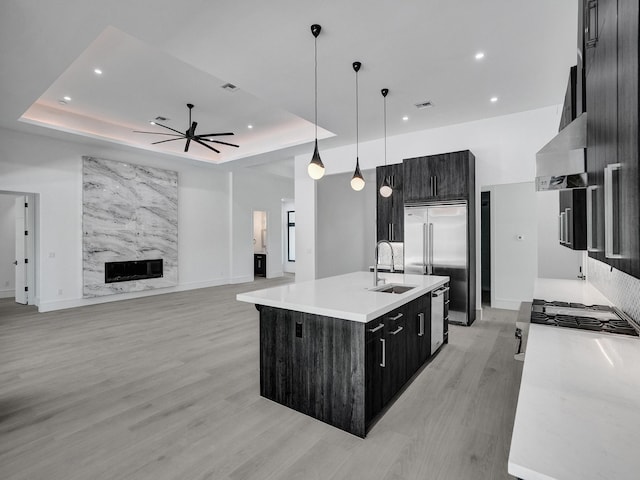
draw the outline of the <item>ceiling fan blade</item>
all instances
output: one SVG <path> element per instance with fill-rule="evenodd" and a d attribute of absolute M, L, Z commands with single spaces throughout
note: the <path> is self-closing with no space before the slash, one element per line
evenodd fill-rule
<path fill-rule="evenodd" d="M 164 128 L 168 129 L 181 135 L 184 136 L 184 133 L 172 128 L 162 124 L 156 122 L 156 125 L 160 126 Z"/>
<path fill-rule="evenodd" d="M 217 153 L 220 153 L 220 151 L 210 146 L 196 138 L 194 138 L 194 141 L 199 144 Z"/>
<path fill-rule="evenodd" d="M 215 140 L 206 139 L 202 139 L 202 140 L 213 143 L 221 144 L 238 148 L 240 146 L 238 145 L 229 143 Z M 198 138 L 200 139 L 199 135 Z"/>
<path fill-rule="evenodd" d="M 169 139 L 167 140 L 160 141 L 156 142 L 152 142 L 151 144 L 156 144 L 168 142 L 178 140 L 180 140 L 184 138 L 184 136 L 181 136 L 183 137 Z"/>
<path fill-rule="evenodd" d="M 229 132 L 227 133 L 212 133 L 208 134 L 198 135 L 200 137 L 206 137 L 219 136 L 223 136 L 234 135 L 234 133 L 233 132 Z"/>
<path fill-rule="evenodd" d="M 185 147 L 184 152 L 188 152 L 191 141 L 190 137 L 189 139 L 188 137 L 187 140 L 185 144 Z"/>
<path fill-rule="evenodd" d="M 133 133 L 153 134 L 157 135 L 172 136 L 176 136 L 176 137 L 180 136 L 184 136 L 182 135 L 172 134 L 160 132 L 156 132 L 138 131 L 133 131 Z"/>

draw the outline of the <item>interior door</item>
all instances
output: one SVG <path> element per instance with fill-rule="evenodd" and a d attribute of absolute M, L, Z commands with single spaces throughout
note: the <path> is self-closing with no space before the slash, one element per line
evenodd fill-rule
<path fill-rule="evenodd" d="M 21 196 L 16 198 L 15 203 L 15 259 L 14 263 L 15 267 L 15 302 L 22 304 L 28 304 L 28 292 L 24 289 L 27 285 L 27 271 L 25 261 L 26 243 L 27 219 L 25 205 L 27 197 Z"/>

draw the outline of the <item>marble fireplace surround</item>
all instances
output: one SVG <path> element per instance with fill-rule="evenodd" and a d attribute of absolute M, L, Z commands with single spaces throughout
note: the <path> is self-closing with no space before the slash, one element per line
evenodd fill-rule
<path fill-rule="evenodd" d="M 163 288 L 177 285 L 178 275 L 178 173 L 173 171 L 90 157 L 83 157 L 83 294 L 85 298 Z M 111 283 L 105 283 L 105 262 L 163 259 L 163 277 Z"/>

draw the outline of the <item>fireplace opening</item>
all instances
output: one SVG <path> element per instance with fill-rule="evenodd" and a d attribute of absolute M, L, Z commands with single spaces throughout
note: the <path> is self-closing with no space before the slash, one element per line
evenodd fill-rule
<path fill-rule="evenodd" d="M 105 283 L 109 283 L 120 282 L 163 277 L 163 259 L 155 259 L 153 260 L 123 261 L 121 262 L 105 262 Z"/>

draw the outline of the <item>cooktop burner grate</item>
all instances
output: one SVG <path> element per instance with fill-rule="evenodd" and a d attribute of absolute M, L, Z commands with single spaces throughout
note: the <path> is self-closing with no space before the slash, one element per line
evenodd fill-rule
<path fill-rule="evenodd" d="M 580 303 L 575 303 L 555 301 L 550 302 L 544 300 L 534 299 L 531 314 L 531 323 L 594 331 L 627 335 L 632 336 L 640 336 L 628 321 L 618 316 L 617 312 L 612 307 L 601 305 L 584 305 Z M 566 308 L 581 310 L 576 312 L 561 309 Z M 611 312 L 610 316 L 601 312 Z"/>

